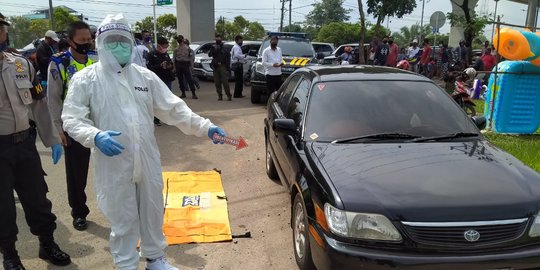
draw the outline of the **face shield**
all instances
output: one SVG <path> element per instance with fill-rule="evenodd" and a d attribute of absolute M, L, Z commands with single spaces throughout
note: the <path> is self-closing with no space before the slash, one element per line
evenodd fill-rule
<path fill-rule="evenodd" d="M 97 29 L 96 46 L 100 61 L 105 68 L 109 68 L 116 72 L 122 70 L 120 69 L 131 63 L 133 57 L 134 47 L 134 42 L 129 24 L 122 13 L 115 15 L 108 15 Z"/>

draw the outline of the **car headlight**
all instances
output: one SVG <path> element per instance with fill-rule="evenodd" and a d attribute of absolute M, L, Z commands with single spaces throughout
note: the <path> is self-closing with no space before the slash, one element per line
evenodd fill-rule
<path fill-rule="evenodd" d="M 201 58 L 197 57 L 194 59 L 194 63 L 201 63 Z"/>
<path fill-rule="evenodd" d="M 530 231 L 529 232 L 529 236 L 532 237 L 539 237 L 540 235 L 540 212 L 533 217 L 535 217 L 534 222 L 531 227 Z"/>
<path fill-rule="evenodd" d="M 336 208 L 327 203 L 325 205 L 325 214 L 329 228 L 334 234 L 346 237 L 369 240 L 388 241 L 392 241 L 397 242 L 402 240 L 401 235 L 390 221 L 385 216 L 377 214 L 359 213 L 348 212 Z"/>
<path fill-rule="evenodd" d="M 207 63 L 211 63 L 212 61 L 212 59 L 201 59 L 201 63 L 203 64 Z"/>
<path fill-rule="evenodd" d="M 256 63 L 255 66 L 255 70 L 256 72 L 261 74 L 265 74 L 265 70 L 264 66 L 260 63 Z"/>

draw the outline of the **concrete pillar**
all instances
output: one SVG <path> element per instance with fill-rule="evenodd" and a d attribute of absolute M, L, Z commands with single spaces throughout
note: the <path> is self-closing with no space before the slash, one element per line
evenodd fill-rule
<path fill-rule="evenodd" d="M 448 45 L 452 47 L 455 47 L 459 45 L 459 41 L 464 39 L 464 29 L 461 27 L 451 27 L 451 30 L 449 39 L 449 43 Z M 463 10 L 454 3 L 455 2 L 461 5 L 464 1 L 465 0 L 454 0 L 456 1 L 451 1 L 452 5 L 452 13 L 454 13 L 460 15 L 464 15 L 464 14 Z M 475 10 L 476 5 L 478 2 L 478 0 L 469 0 L 469 9 L 471 12 Z"/>
<path fill-rule="evenodd" d="M 526 23 L 527 28 L 531 29 L 533 32 L 537 32 L 533 29 L 536 27 L 537 17 L 538 10 L 539 0 L 529 0 L 528 3 L 528 7 Z"/>
<path fill-rule="evenodd" d="M 192 41 L 205 41 L 214 39 L 215 20 L 214 11 L 214 0 L 177 0 L 177 33 Z"/>

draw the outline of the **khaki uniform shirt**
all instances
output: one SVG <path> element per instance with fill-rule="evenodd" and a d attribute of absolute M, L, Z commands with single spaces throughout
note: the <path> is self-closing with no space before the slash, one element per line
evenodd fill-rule
<path fill-rule="evenodd" d="M 35 75 L 35 71 L 32 65 L 22 56 L 15 54 L 3 52 L 3 58 L 0 63 L 0 135 L 7 135 L 23 131 L 30 128 L 30 120 L 35 121 L 39 134 L 44 145 L 48 147 L 61 142 L 59 135 L 52 122 L 44 94 L 41 87 Z"/>

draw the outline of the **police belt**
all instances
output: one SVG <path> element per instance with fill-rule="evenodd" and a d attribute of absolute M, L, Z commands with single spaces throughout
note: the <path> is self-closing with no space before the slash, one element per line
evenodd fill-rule
<path fill-rule="evenodd" d="M 35 134 L 35 129 L 33 128 L 29 128 L 29 129 L 19 132 L 7 135 L 0 135 L 0 143 L 3 144 L 18 144 L 23 142 L 27 139 L 31 137 L 31 135 Z"/>

